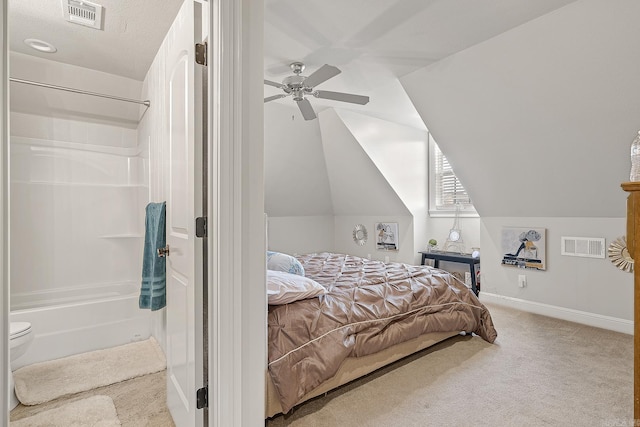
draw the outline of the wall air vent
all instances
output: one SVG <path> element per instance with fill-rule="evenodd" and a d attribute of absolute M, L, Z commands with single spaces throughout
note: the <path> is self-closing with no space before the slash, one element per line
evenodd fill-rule
<path fill-rule="evenodd" d="M 65 18 L 69 22 L 78 24 L 97 29 L 102 29 L 102 12 L 103 6 L 88 1 L 80 0 L 62 0 L 63 9 Z"/>
<path fill-rule="evenodd" d="M 606 251 L 604 238 L 572 237 L 567 237 L 563 236 L 561 239 L 561 255 L 594 258 L 605 258 L 605 253 Z"/>

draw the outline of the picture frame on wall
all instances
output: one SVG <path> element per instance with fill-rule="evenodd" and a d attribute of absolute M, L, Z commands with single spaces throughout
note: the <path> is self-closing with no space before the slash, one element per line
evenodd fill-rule
<path fill-rule="evenodd" d="M 501 245 L 503 256 L 502 261 L 502 265 L 526 269 L 546 270 L 546 229 L 542 228 L 516 227 L 503 227 L 501 235 Z"/>
<path fill-rule="evenodd" d="M 376 247 L 378 250 L 393 251 L 398 251 L 398 223 L 388 223 L 380 222 L 375 224 Z"/>

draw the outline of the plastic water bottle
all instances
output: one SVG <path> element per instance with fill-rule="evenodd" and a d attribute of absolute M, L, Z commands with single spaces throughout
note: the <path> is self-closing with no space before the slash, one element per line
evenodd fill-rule
<path fill-rule="evenodd" d="M 631 162 L 630 181 L 635 182 L 640 181 L 640 131 L 638 131 L 638 134 L 633 141 L 631 147 Z"/>

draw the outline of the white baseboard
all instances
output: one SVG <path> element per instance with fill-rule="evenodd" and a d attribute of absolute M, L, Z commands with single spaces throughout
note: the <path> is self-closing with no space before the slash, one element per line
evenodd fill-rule
<path fill-rule="evenodd" d="M 510 297 L 483 292 L 480 292 L 480 301 L 509 307 L 524 311 L 587 325 L 614 331 L 623 333 L 633 335 L 634 331 L 634 325 L 633 321 L 607 316 L 551 305 Z"/>

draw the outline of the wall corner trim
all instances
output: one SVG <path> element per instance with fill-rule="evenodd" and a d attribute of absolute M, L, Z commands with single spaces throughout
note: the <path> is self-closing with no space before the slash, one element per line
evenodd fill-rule
<path fill-rule="evenodd" d="M 540 303 L 496 294 L 481 292 L 480 297 L 481 302 L 491 303 L 516 309 L 532 313 L 560 319 L 631 335 L 634 333 L 634 325 L 633 321 L 568 308 Z"/>

